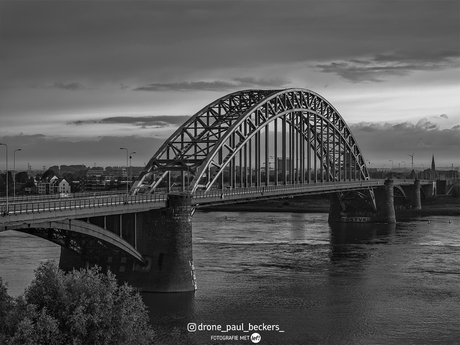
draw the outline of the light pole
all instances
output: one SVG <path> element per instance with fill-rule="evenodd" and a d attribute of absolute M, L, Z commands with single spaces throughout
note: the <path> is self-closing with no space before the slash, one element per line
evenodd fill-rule
<path fill-rule="evenodd" d="M 406 169 L 406 162 L 405 161 L 401 161 L 404 163 L 404 169 Z"/>
<path fill-rule="evenodd" d="M 9 212 L 9 208 L 8 191 L 8 145 L 3 143 L 0 143 L 0 146 L 5 146 L 6 150 L 6 212 L 4 213 L 8 214 Z"/>
<path fill-rule="evenodd" d="M 131 169 L 132 169 L 131 167 L 131 163 L 132 155 L 137 153 L 135 152 L 131 152 L 129 156 L 129 181 L 131 181 L 132 172 Z"/>
<path fill-rule="evenodd" d="M 128 168 L 129 164 L 128 161 L 129 154 L 127 153 L 129 152 L 127 148 L 120 148 L 120 150 L 126 150 L 126 175 L 128 176 Z M 129 192 L 128 186 L 128 182 L 127 180 L 126 183 L 126 193 L 128 196 Z M 126 178 L 128 181 L 128 177 L 126 177 Z"/>
<path fill-rule="evenodd" d="M 14 156 L 13 165 L 13 200 L 15 197 L 15 178 L 16 180 L 15 175 L 15 153 L 18 151 L 22 151 L 22 149 L 18 149 L 14 150 L 13 158 Z"/>

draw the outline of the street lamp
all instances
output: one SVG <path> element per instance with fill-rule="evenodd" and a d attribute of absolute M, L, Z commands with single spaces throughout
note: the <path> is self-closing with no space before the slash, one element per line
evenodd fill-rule
<path fill-rule="evenodd" d="M 16 149 L 15 151 L 14 149 L 14 153 L 13 155 L 14 159 L 13 168 L 13 200 L 15 197 L 15 179 L 16 181 L 15 174 L 16 174 L 15 171 L 15 155 L 17 151 L 22 151 L 22 149 Z"/>
<path fill-rule="evenodd" d="M 0 143 L 0 146 L 5 146 L 6 150 L 6 212 L 4 213 L 8 214 L 9 210 L 8 192 L 8 145 L 3 143 Z"/>
<path fill-rule="evenodd" d="M 132 155 L 137 153 L 135 152 L 131 152 L 129 156 L 129 182 L 131 179 L 132 173 L 131 168 L 132 170 L 131 166 L 131 163 Z"/>
<path fill-rule="evenodd" d="M 404 170 L 406 167 L 406 162 L 405 161 L 401 161 L 404 163 Z"/>
<path fill-rule="evenodd" d="M 128 169 L 129 165 L 128 160 L 129 155 L 128 152 L 129 152 L 127 148 L 120 148 L 120 150 L 126 150 L 126 175 L 128 176 Z M 126 181 L 126 191 L 127 195 L 129 194 L 128 183 L 128 181 Z M 127 180 L 129 178 L 127 177 L 126 177 Z"/>

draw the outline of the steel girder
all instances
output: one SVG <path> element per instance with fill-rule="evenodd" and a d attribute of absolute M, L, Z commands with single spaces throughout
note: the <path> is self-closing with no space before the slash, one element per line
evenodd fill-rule
<path fill-rule="evenodd" d="M 153 193 L 163 180 L 168 192 L 174 185 L 171 178 L 173 174 L 180 174 L 182 190 L 187 183 L 188 190 L 193 193 L 198 189 L 209 190 L 214 184 L 224 188 L 224 172 L 230 187 L 241 186 L 286 183 L 311 183 L 311 170 L 315 172 L 314 183 L 320 173 L 320 180 L 335 181 L 357 179 L 368 180 L 369 176 L 364 158 L 358 145 L 350 130 L 341 116 L 331 104 L 313 91 L 295 88 L 282 90 L 251 90 L 239 91 L 220 98 L 203 108 L 177 129 L 148 162 L 140 179 L 133 187 L 131 193 Z M 274 169 L 270 168 L 270 157 L 274 162 Z"/>
<path fill-rule="evenodd" d="M 43 238 L 75 252 L 81 255 L 90 261 L 97 261 L 97 258 L 101 252 L 121 252 L 128 256 L 132 257 L 139 262 L 143 263 L 146 261 L 141 254 L 127 242 L 119 236 L 105 229 L 93 224 L 79 220 L 71 219 L 73 220 L 44 222 L 29 224 L 23 224 L 15 226 L 14 230 L 34 235 Z"/>

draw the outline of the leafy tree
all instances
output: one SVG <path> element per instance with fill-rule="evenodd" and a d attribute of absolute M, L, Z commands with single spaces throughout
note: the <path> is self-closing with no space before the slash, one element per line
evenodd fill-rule
<path fill-rule="evenodd" d="M 98 267 L 71 272 L 66 274 L 58 268 L 55 262 L 49 261 L 41 264 L 35 272 L 35 278 L 25 292 L 24 296 L 13 301 L 6 293 L 6 288 L 0 283 L 0 344 L 51 344 L 55 345 L 66 344 L 151 344 L 153 340 L 153 332 L 148 322 L 148 316 L 146 308 L 139 294 L 126 284 L 122 286 L 118 285 L 114 275 L 110 272 L 106 275 L 102 273 Z"/>
<path fill-rule="evenodd" d="M 44 172 L 42 176 L 42 180 L 48 180 L 55 176 L 55 172 L 52 170 L 48 169 L 48 170 Z"/>
<path fill-rule="evenodd" d="M 27 172 L 23 171 L 15 174 L 15 179 L 17 183 L 25 183 L 27 182 L 29 178 Z"/>
<path fill-rule="evenodd" d="M 7 285 L 3 283 L 3 282 L 0 276 L 0 344 L 5 343 L 6 335 L 8 329 L 7 324 L 8 316 L 10 312 L 13 307 L 13 299 L 8 295 L 7 290 Z"/>
<path fill-rule="evenodd" d="M 25 184 L 25 187 L 31 187 L 35 186 L 34 178 L 32 177 L 30 177 Z"/>

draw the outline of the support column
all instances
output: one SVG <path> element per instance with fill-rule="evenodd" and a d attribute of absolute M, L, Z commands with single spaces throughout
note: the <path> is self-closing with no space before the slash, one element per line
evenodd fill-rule
<path fill-rule="evenodd" d="M 142 265 L 124 253 L 110 250 L 93 253 L 93 260 L 89 262 L 85 261 L 82 256 L 66 248 L 61 248 L 60 267 L 67 271 L 84 267 L 95 264 L 101 267 L 103 272 L 110 271 L 114 273 L 120 284 L 126 282 L 138 290 L 146 292 L 183 292 L 196 290 L 196 281 L 193 262 L 192 247 L 192 209 L 191 202 L 192 196 L 186 192 L 168 194 L 167 207 L 143 212 L 136 213 L 135 219 L 125 224 L 125 232 L 135 233 L 135 237 L 137 249 L 146 260 L 146 264 Z M 121 217 L 115 217 L 107 222 L 108 230 L 117 233 L 116 228 L 122 226 L 116 222 Z M 124 219 L 130 219 L 129 214 Z"/>
<path fill-rule="evenodd" d="M 127 272 L 119 277 L 125 278 L 128 283 L 144 291 L 157 292 L 176 292 L 195 291 L 197 287 L 193 263 L 192 246 L 192 213 L 191 200 L 192 196 L 188 193 L 169 193 L 168 198 L 168 206 L 164 209 L 138 213 L 138 249 L 149 261 L 148 267 L 142 267 L 137 264 L 133 272 Z"/>
<path fill-rule="evenodd" d="M 374 218 L 374 222 L 396 223 L 396 220 L 394 204 L 394 184 L 393 180 L 389 179 L 384 182 L 384 188 L 378 188 L 374 190 L 376 201 L 377 212 Z"/>
<path fill-rule="evenodd" d="M 421 208 L 421 194 L 420 189 L 421 185 L 420 180 L 416 179 L 414 182 L 412 194 L 412 208 L 420 210 Z"/>
<path fill-rule="evenodd" d="M 374 211 L 372 194 L 368 191 L 367 193 L 332 193 L 330 199 L 329 222 L 340 222 L 361 223 L 365 222 L 384 223 L 396 223 L 394 204 L 393 180 L 386 180 L 383 188 L 377 188 L 373 190 L 375 198 L 375 203 L 376 209 Z"/>

